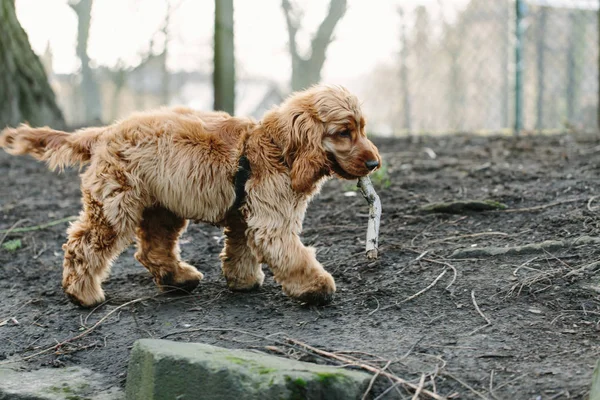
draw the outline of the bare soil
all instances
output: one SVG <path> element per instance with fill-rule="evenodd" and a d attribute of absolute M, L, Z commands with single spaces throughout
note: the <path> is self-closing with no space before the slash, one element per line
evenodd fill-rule
<path fill-rule="evenodd" d="M 165 337 L 179 341 L 197 341 L 232 348 L 250 348 L 315 362 L 333 362 L 310 355 L 285 340 L 286 336 L 331 352 L 353 351 L 347 354 L 381 368 L 392 360 L 387 370 L 416 384 L 425 373 L 425 387 L 444 396 L 467 398 L 529 399 L 586 398 L 594 366 L 600 354 L 600 269 L 593 263 L 600 260 L 599 246 L 573 244 L 548 251 L 464 259 L 449 258 L 455 249 L 515 246 L 545 241 L 600 236 L 600 197 L 600 138 L 565 134 L 556 136 L 496 137 L 450 136 L 376 140 L 388 166 L 390 185 L 376 186 L 383 204 L 379 260 L 367 260 L 363 253 L 368 209 L 362 196 L 346 196 L 353 182 L 331 181 L 309 207 L 302 236 L 305 243 L 318 248 L 318 257 L 335 278 L 339 289 L 332 305 L 320 308 L 305 307 L 284 296 L 268 271 L 264 288 L 252 293 L 228 292 L 220 272 L 218 256 L 223 240 L 220 228 L 192 223 L 182 240 L 182 257 L 205 273 L 205 281 L 188 296 L 160 295 L 146 270 L 133 259 L 133 247 L 119 257 L 105 286 L 109 301 L 94 310 L 80 309 L 68 302 L 60 289 L 62 254 L 66 223 L 28 232 L 9 232 L 3 242 L 20 239 L 23 246 L 11 252 L 0 247 L 0 364 L 28 357 L 26 364 L 31 369 L 80 365 L 107 375 L 112 385 L 124 386 L 129 350 L 136 338 Z M 0 230 L 41 224 L 78 214 L 80 205 L 77 170 L 57 175 L 31 159 L 12 157 L 2 152 L 0 156 Z M 421 212 L 420 207 L 431 202 L 474 199 L 499 201 L 509 206 L 508 210 L 449 214 Z M 374 390 L 375 396 L 391 385 L 388 379 L 380 379 Z M 385 395 L 411 397 L 403 388 Z M 415 297 L 445 272 L 435 285 Z M 52 346 L 85 333 L 61 346 Z"/>

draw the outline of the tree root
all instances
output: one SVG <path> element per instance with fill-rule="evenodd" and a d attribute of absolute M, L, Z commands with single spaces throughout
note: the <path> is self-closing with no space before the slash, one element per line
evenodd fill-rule
<path fill-rule="evenodd" d="M 515 255 L 536 253 L 549 252 L 580 245 L 600 244 L 600 237 L 582 236 L 576 239 L 556 240 L 549 240 L 538 243 L 532 243 L 519 246 L 507 247 L 490 247 L 457 249 L 451 254 L 450 258 L 467 258 L 488 257 L 502 255 Z"/>
<path fill-rule="evenodd" d="M 485 200 L 481 201 L 477 200 L 469 200 L 467 201 L 457 201 L 434 203 L 428 204 L 420 208 L 421 212 L 460 214 L 471 212 L 477 212 L 495 210 L 502 210 L 507 208 L 506 204 L 490 200 Z"/>

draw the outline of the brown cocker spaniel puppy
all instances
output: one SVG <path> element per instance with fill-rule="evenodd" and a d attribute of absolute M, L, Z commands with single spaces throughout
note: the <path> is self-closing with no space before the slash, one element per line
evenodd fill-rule
<path fill-rule="evenodd" d="M 23 125 L 16 129 L 7 128 L 0 135 L 0 144 L 9 154 L 29 154 L 37 159 L 46 161 L 51 169 L 61 169 L 71 164 L 90 165 L 81 175 L 83 209 L 78 219 L 68 229 L 68 240 L 63 246 L 64 256 L 62 285 L 66 294 L 76 303 L 88 308 L 106 299 L 100 283 L 108 277 L 111 263 L 136 237 L 138 248 L 135 258 L 147 268 L 161 289 L 176 287 L 189 291 L 196 287 L 203 276 L 198 270 L 180 259 L 178 240 L 189 219 L 223 226 L 226 238 L 221 256 L 223 273 L 230 289 L 244 291 L 260 287 L 264 278 L 260 263 L 267 263 L 286 294 L 296 299 L 313 304 L 325 304 L 331 300 L 336 289 L 334 280 L 316 259 L 314 249 L 304 246 L 299 237 L 307 205 L 326 179 L 334 175 L 346 179 L 355 179 L 366 175 L 379 166 L 381 161 L 377 149 L 365 136 L 365 123 L 357 98 L 340 86 L 317 86 L 294 94 L 282 104 L 266 113 L 260 122 L 231 116 L 222 112 L 199 112 L 184 108 L 162 109 L 137 114 L 107 127 L 87 128 L 71 134 L 46 128 L 33 128 Z"/>

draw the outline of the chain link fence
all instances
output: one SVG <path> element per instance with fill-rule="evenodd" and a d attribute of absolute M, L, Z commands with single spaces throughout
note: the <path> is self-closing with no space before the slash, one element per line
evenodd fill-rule
<path fill-rule="evenodd" d="M 399 10 L 401 50 L 399 56 L 396 84 L 387 92 L 391 110 L 392 128 L 395 133 L 443 132 L 454 131 L 509 131 L 516 130 L 548 132 L 567 129 L 594 131 L 598 126 L 599 77 L 598 0 L 479 0 L 461 1 L 439 0 L 428 5 L 416 5 L 405 1 Z"/>

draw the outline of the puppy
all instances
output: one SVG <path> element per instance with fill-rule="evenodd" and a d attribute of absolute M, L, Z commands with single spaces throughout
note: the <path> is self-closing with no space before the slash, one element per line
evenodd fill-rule
<path fill-rule="evenodd" d="M 365 121 L 356 97 L 340 86 L 315 86 L 305 91 L 294 93 L 282 104 L 267 112 L 259 122 L 218 112 L 200 112 L 185 108 L 162 109 L 135 114 L 110 126 L 82 129 L 71 134 L 47 128 L 33 128 L 23 124 L 16 129 L 6 128 L 0 135 L 0 146 L 13 155 L 28 154 L 47 163 L 53 170 L 76 164 L 88 166 L 80 176 L 83 207 L 78 219 L 68 229 L 68 240 L 63 246 L 64 254 L 62 287 L 70 299 L 81 306 L 91 307 L 105 300 L 101 283 L 108 277 L 111 263 L 136 238 L 137 245 L 136 259 L 148 269 L 161 289 L 179 288 L 192 291 L 203 277 L 200 271 L 180 259 L 178 240 L 189 219 L 224 226 L 225 244 L 220 256 L 224 276 L 231 290 L 244 291 L 259 288 L 265 279 L 260 264 L 267 263 L 286 294 L 303 302 L 320 305 L 330 302 L 336 289 L 334 280 L 316 259 L 314 249 L 303 245 L 299 237 L 307 205 L 326 179 L 335 176 L 345 179 L 355 179 L 365 176 L 380 166 L 381 160 L 377 149 L 365 134 Z"/>

